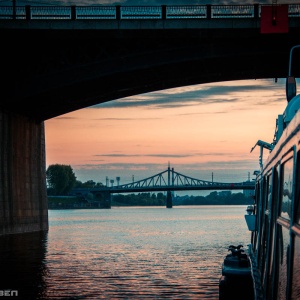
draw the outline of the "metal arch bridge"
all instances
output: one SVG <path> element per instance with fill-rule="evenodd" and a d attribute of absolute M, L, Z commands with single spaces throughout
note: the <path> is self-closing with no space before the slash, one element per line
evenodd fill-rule
<path fill-rule="evenodd" d="M 137 181 L 131 183 L 113 186 L 104 188 L 110 193 L 119 193 L 138 192 L 161 191 L 172 191 L 195 190 L 255 190 L 255 183 L 250 181 L 233 183 L 223 183 L 203 180 L 190 177 L 177 172 L 172 168 L 168 167 L 168 169 L 150 177 Z M 92 189 L 95 191 L 97 189 Z M 103 191 L 103 187 L 101 190 Z"/>
<path fill-rule="evenodd" d="M 105 186 L 97 188 L 76 188 L 72 190 L 72 195 L 81 195 L 83 196 L 89 193 L 98 194 L 103 194 L 104 198 L 104 208 L 111 208 L 111 194 L 129 193 L 158 191 L 167 192 L 166 207 L 168 208 L 172 208 L 172 191 L 197 190 L 255 190 L 255 183 L 250 181 L 233 183 L 223 183 L 203 180 L 190 177 L 177 172 L 169 166 L 168 169 L 155 175 L 141 180 L 126 184 L 121 184 L 113 185 L 114 180 L 111 180 L 112 186 Z"/>

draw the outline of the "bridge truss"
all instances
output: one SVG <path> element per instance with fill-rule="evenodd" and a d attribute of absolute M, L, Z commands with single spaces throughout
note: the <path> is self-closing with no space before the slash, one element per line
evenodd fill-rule
<path fill-rule="evenodd" d="M 109 191 L 112 193 L 119 193 L 149 191 L 159 191 L 200 190 L 253 190 L 255 186 L 254 182 L 246 181 L 248 182 L 229 183 L 208 181 L 194 178 L 185 175 L 177 172 L 172 168 L 168 167 L 168 169 L 150 177 L 137 181 L 131 183 L 113 186 L 109 187 Z"/>

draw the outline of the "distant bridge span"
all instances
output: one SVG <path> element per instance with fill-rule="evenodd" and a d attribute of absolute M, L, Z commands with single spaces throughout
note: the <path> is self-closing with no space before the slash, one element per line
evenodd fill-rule
<path fill-rule="evenodd" d="M 177 172 L 172 168 L 168 167 L 168 169 L 162 172 L 147 178 L 141 180 L 126 184 L 113 186 L 107 188 L 110 193 L 123 193 L 134 192 L 157 191 L 172 191 L 195 190 L 254 190 L 255 187 L 254 182 L 223 183 L 219 182 L 207 181 L 190 177 Z"/>
<path fill-rule="evenodd" d="M 216 184 L 204 186 L 200 185 L 174 185 L 143 187 L 133 187 L 124 189 L 117 187 L 106 188 L 111 194 L 116 193 L 130 193 L 143 192 L 176 191 L 180 191 L 203 190 L 253 190 L 255 189 L 254 185 L 250 184 L 237 183 L 216 183 Z M 97 189 L 93 189 L 93 191 L 97 191 Z M 98 189 L 100 190 L 98 191 L 102 190 L 104 189 Z"/>
<path fill-rule="evenodd" d="M 166 208 L 172 208 L 172 197 L 171 192 L 174 191 L 203 190 L 255 190 L 255 183 L 250 181 L 233 183 L 226 183 L 207 181 L 190 177 L 177 172 L 172 168 L 168 167 L 168 169 L 150 177 L 141 180 L 126 184 L 109 186 L 98 188 L 92 188 L 74 189 L 72 193 L 77 194 L 81 194 L 94 193 L 92 194 L 102 193 L 105 195 L 105 199 L 109 204 L 106 206 L 110 207 L 111 198 L 111 194 L 118 193 L 118 194 L 123 193 L 152 192 L 167 191 L 167 201 Z"/>

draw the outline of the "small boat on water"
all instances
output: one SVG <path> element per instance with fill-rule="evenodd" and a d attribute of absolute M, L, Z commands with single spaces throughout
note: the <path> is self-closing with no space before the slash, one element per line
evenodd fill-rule
<path fill-rule="evenodd" d="M 222 267 L 222 274 L 219 284 L 219 299 L 251 299 L 255 300 L 300 299 L 300 94 L 296 96 L 296 78 L 291 74 L 292 58 L 295 49 L 300 56 L 300 45 L 295 45 L 290 51 L 289 73 L 286 82 L 286 91 L 287 105 L 282 115 L 278 115 L 273 143 L 269 143 L 259 140 L 251 151 L 257 146 L 261 147 L 259 159 L 260 170 L 256 171 L 254 204 L 246 208 L 245 220 L 251 233 L 251 240 L 247 248 L 228 247 L 231 252 L 225 257 Z M 268 157 L 263 162 L 263 150 L 269 151 Z M 237 251 L 243 249 L 245 251 Z"/>
<path fill-rule="evenodd" d="M 226 256 L 222 265 L 222 275 L 220 279 L 219 288 L 219 300 L 234 299 L 253 299 L 253 282 L 252 278 L 250 261 L 249 257 L 245 252 L 243 245 L 233 246 L 235 245 L 230 245 L 227 250 L 231 252 Z M 245 295 L 245 290 L 247 290 L 250 292 Z"/>

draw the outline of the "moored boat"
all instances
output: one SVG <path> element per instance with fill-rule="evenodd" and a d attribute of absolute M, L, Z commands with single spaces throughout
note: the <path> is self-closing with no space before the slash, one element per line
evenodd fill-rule
<path fill-rule="evenodd" d="M 283 114 L 278 115 L 273 143 L 269 143 L 259 140 L 251 150 L 257 146 L 261 147 L 259 159 L 260 170 L 255 172 L 255 194 L 253 208 L 247 207 L 247 213 L 244 217 L 251 232 L 251 240 L 246 253 L 249 265 L 244 271 L 239 266 L 236 277 L 232 276 L 230 288 L 226 285 L 226 277 L 231 275 L 224 268 L 227 256 L 224 261 L 222 269 L 222 274 L 225 270 L 225 278 L 221 277 L 220 284 L 220 299 L 236 299 L 235 294 L 235 289 L 240 287 L 247 272 L 251 274 L 251 283 L 245 288 L 240 298 L 244 299 L 250 295 L 254 300 L 300 299 L 300 95 L 296 95 L 296 78 L 291 74 L 293 53 L 296 49 L 300 54 L 300 45 L 295 45 L 290 52 L 289 72 L 286 82 L 286 91 L 287 105 Z M 268 157 L 263 162 L 263 150 L 269 151 Z M 222 296 L 226 291 L 226 298 Z"/>

